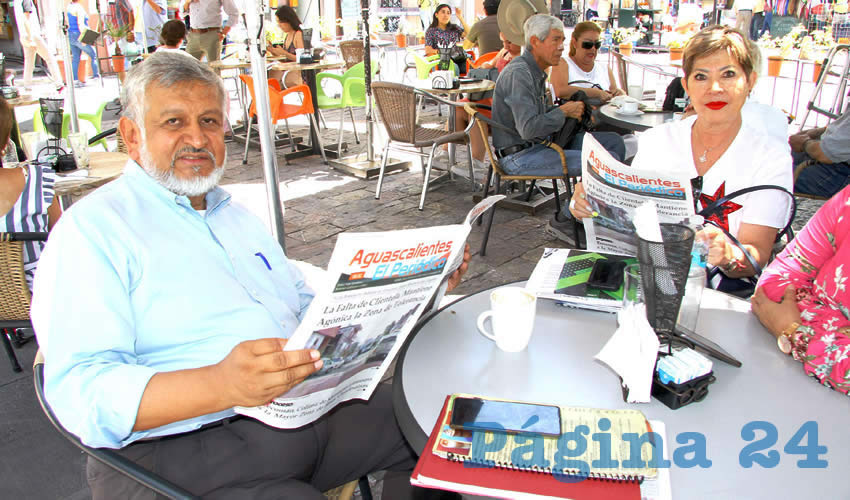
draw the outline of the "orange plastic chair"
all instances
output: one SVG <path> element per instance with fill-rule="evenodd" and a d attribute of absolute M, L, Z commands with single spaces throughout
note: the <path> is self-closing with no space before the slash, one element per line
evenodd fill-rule
<path fill-rule="evenodd" d="M 269 98 L 271 119 L 274 125 L 281 120 L 285 122 L 292 150 L 296 151 L 296 146 L 288 124 L 288 118 L 300 115 L 308 115 L 312 126 L 315 130 L 319 130 L 315 120 L 311 91 L 306 84 L 296 86 L 283 90 L 279 90 L 279 83 L 269 78 Z M 250 134 L 256 114 L 256 99 L 252 77 L 245 75 L 238 76 L 248 88 L 252 99 L 252 103 L 249 109 L 250 118 L 246 135 L 245 151 L 243 157 L 243 164 L 247 163 L 248 148 L 250 143 Z M 284 97 L 291 94 L 299 94 L 301 98 L 301 104 L 291 104 L 284 102 Z M 320 137 L 317 133 L 317 138 L 324 163 L 328 163 Z"/>
<path fill-rule="evenodd" d="M 475 60 L 470 62 L 471 68 L 478 68 L 484 63 L 492 60 L 499 54 L 498 50 L 493 52 L 485 53 Z"/>

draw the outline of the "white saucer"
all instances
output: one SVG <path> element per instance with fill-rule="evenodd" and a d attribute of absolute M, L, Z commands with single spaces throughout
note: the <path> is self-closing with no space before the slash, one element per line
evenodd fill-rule
<path fill-rule="evenodd" d="M 618 114 L 625 116 L 638 116 L 644 114 L 644 112 L 643 111 L 637 110 L 634 112 L 625 112 L 618 108 L 614 111 Z"/>

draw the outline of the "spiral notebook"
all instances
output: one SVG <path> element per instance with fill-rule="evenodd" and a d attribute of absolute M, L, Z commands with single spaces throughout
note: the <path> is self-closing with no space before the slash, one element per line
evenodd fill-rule
<path fill-rule="evenodd" d="M 464 431 L 449 427 L 450 411 L 443 418 L 439 436 L 432 449 L 433 453 L 445 459 L 467 463 L 471 465 L 557 474 L 623 481 L 641 481 L 645 478 L 655 478 L 658 470 L 651 466 L 655 443 L 636 445 L 621 437 L 625 434 L 635 433 L 638 437 L 652 431 L 643 413 L 637 410 L 612 410 L 561 406 L 561 438 L 546 436 L 535 436 L 535 440 L 542 441 L 542 446 L 536 445 L 526 434 L 495 433 L 487 431 Z M 584 452 L 567 458 L 559 449 L 580 447 L 576 440 L 586 443 Z M 641 467 L 632 467 L 633 446 L 639 448 Z M 611 459 L 604 462 L 617 466 L 609 467 L 594 467 L 594 464 L 607 456 Z M 481 397 L 456 394 L 449 397 L 449 410 L 455 397 Z M 500 448 L 492 445 L 495 439 L 504 439 L 505 443 Z M 579 433 L 580 426 L 586 426 L 587 432 Z M 586 468 L 574 464 L 586 464 Z"/>
<path fill-rule="evenodd" d="M 449 460 L 426 450 L 436 450 L 436 446 L 459 448 L 461 452 L 466 445 L 463 439 L 453 439 L 460 436 L 451 436 L 447 439 L 443 431 L 450 415 L 449 408 L 451 396 L 447 396 L 442 410 L 438 418 L 411 477 L 411 484 L 418 486 L 498 498 L 525 499 L 537 499 L 568 498 L 574 500 L 642 500 L 642 485 L 635 481 L 617 481 L 594 479 L 578 481 L 565 481 L 551 474 L 529 472 L 491 467 L 480 467 L 454 460 Z"/>

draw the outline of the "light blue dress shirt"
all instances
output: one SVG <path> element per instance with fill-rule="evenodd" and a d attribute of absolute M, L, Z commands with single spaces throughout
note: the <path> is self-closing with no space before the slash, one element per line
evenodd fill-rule
<path fill-rule="evenodd" d="M 129 161 L 121 177 L 76 203 L 59 220 L 40 259 L 36 276 L 32 315 L 40 346 L 45 356 L 45 396 L 63 425 L 89 446 L 119 448 L 141 438 L 181 433 L 234 414 L 232 409 L 140 432 L 132 432 L 143 391 L 156 372 L 194 368 L 218 363 L 241 341 L 270 337 L 289 338 L 313 297 L 313 292 L 305 285 L 303 275 L 288 261 L 278 243 L 259 220 L 242 207 L 231 202 L 229 194 L 218 187 L 206 195 L 207 209 L 204 214 L 193 209 L 185 196 L 177 196 L 159 185 L 134 162 Z"/>

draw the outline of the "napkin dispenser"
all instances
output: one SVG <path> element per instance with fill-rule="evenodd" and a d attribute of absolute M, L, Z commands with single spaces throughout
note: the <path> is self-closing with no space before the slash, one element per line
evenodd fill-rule
<path fill-rule="evenodd" d="M 454 89 L 459 88 L 459 81 L 455 79 L 455 73 L 450 70 L 441 70 L 439 71 L 435 71 L 431 73 L 431 87 L 434 89 Z"/>

